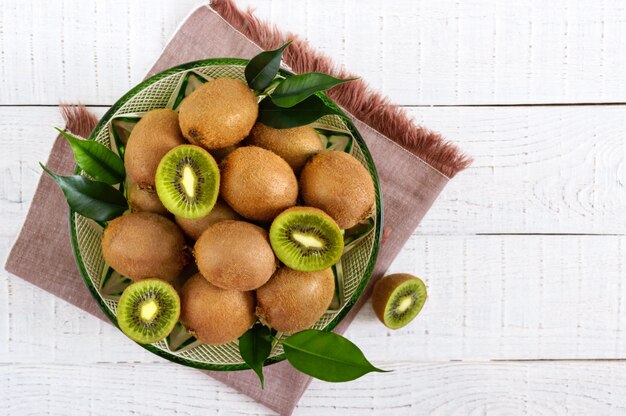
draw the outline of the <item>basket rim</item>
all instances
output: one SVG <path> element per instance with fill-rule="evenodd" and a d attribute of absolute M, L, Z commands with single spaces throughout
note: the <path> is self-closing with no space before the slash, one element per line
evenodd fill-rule
<path fill-rule="evenodd" d="M 343 308 L 322 331 L 329 332 L 335 328 L 351 310 L 363 293 L 372 276 L 381 245 L 383 221 L 383 206 L 382 196 L 378 174 L 371 154 L 365 142 L 349 117 L 345 115 L 340 107 L 323 93 L 316 93 L 326 104 L 344 114 L 342 118 L 348 127 L 355 140 L 357 141 L 367 163 L 367 168 L 374 183 L 376 202 L 374 241 L 372 249 L 364 275 L 351 298 L 347 300 Z M 236 65 L 245 66 L 250 60 L 238 58 L 214 58 L 194 61 L 172 67 L 158 73 L 146 79 L 128 91 L 102 116 L 87 139 L 93 141 L 118 110 L 138 93 L 147 87 L 170 75 L 200 67 L 223 65 Z M 73 253 L 81 276 L 90 293 L 102 311 L 112 324 L 119 329 L 117 318 L 108 308 L 89 276 L 79 250 L 75 219 L 76 212 L 69 207 L 69 228 Z M 199 369 L 217 371 L 234 371 L 251 369 L 247 364 L 211 364 L 187 359 L 179 356 L 174 353 L 163 350 L 151 344 L 142 344 L 136 343 L 145 349 L 172 362 Z M 287 358 L 284 353 L 267 359 L 264 366 L 283 361 Z M 293 72 L 280 68 L 278 73 L 285 77 L 294 76 Z M 80 169 L 76 166 L 75 173 L 80 175 Z"/>

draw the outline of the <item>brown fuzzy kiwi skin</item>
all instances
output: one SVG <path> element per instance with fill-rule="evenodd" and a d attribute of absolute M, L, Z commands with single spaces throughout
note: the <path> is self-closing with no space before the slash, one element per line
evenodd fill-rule
<path fill-rule="evenodd" d="M 224 289 L 247 291 L 258 288 L 268 281 L 276 268 L 276 260 L 270 244 L 267 231 L 255 225 L 242 221 L 234 221 L 228 220 L 213 224 L 204 231 L 194 246 L 194 254 L 199 271 L 208 281 L 217 286 Z"/>
<path fill-rule="evenodd" d="M 384 320 L 385 310 L 387 304 L 394 290 L 401 284 L 407 281 L 415 279 L 415 277 L 409 274 L 403 273 L 398 273 L 385 276 L 378 280 L 374 286 L 372 294 L 372 307 L 375 313 L 381 322 L 386 325 Z"/>
<path fill-rule="evenodd" d="M 154 189 L 156 171 L 161 158 L 171 149 L 186 142 L 179 128 L 178 114 L 171 109 L 158 109 L 147 112 L 132 130 L 125 151 L 125 165 L 127 176 L 141 188 Z"/>
<path fill-rule="evenodd" d="M 207 216 L 197 219 L 188 219 L 177 216 L 175 218 L 176 222 L 184 232 L 188 236 L 194 240 L 198 240 L 203 232 L 210 226 L 218 222 L 226 220 L 238 220 L 242 218 L 227 204 L 219 197 L 215 205 Z"/>
<path fill-rule="evenodd" d="M 141 188 L 137 185 L 129 181 L 127 183 L 127 197 L 132 212 L 150 212 L 163 215 L 168 215 L 169 213 L 159 199 L 155 191 L 149 188 Z"/>
<path fill-rule="evenodd" d="M 295 205 L 298 195 L 298 183 L 293 171 L 286 161 L 272 152 L 255 146 L 238 147 L 221 162 L 221 174 L 220 193 L 223 199 L 240 215 L 251 220 L 264 222 L 271 221 L 274 217 L 287 208 Z"/>
<path fill-rule="evenodd" d="M 309 125 L 286 129 L 274 129 L 257 122 L 251 131 L 246 141 L 250 145 L 257 146 L 271 151 L 284 159 L 298 175 L 310 157 L 324 149 L 323 143 L 314 128 Z"/>
<path fill-rule="evenodd" d="M 237 148 L 236 146 L 229 146 L 224 148 L 211 150 L 210 152 L 214 158 L 218 163 L 222 161 L 225 157 Z"/>
<path fill-rule="evenodd" d="M 139 213 L 129 213 L 112 220 L 104 230 L 102 241 L 102 252 L 106 263 L 119 273 L 135 281 L 150 278 L 158 278 L 170 282 L 175 280 L 179 275 L 188 261 L 183 233 L 175 223 L 164 217 L 153 213 L 141 212 Z"/>
<path fill-rule="evenodd" d="M 375 210 L 375 193 L 373 181 L 369 173 L 357 159 L 347 153 L 339 151 L 324 151 L 312 157 L 302 170 L 299 183 L 302 197 L 306 205 L 312 206 L 323 210 L 335 220 L 341 229 L 351 228 L 362 220 L 372 215 Z"/>
<path fill-rule="evenodd" d="M 332 270 L 328 269 L 318 272 L 300 272 L 283 267 L 276 271 L 270 280 L 256 291 L 257 301 L 256 313 L 261 320 L 277 330 L 288 334 L 307 329 L 317 322 L 327 309 L 331 302 L 335 291 L 335 280 Z"/>
<path fill-rule="evenodd" d="M 179 116 L 180 126 L 183 134 L 191 143 L 202 146 L 208 149 L 219 149 L 234 145 L 244 139 L 249 133 L 258 115 L 258 109 L 257 98 L 250 88 L 240 80 L 229 78 L 219 78 L 208 82 L 199 87 L 183 100 L 179 108 Z"/>
<path fill-rule="evenodd" d="M 220 345 L 236 340 L 252 326 L 256 320 L 254 313 L 255 307 L 254 293 L 222 289 L 215 286 L 205 279 L 201 274 L 197 273 L 186 282 L 180 291 L 181 305 L 180 321 L 186 329 L 204 343 L 210 345 Z"/>

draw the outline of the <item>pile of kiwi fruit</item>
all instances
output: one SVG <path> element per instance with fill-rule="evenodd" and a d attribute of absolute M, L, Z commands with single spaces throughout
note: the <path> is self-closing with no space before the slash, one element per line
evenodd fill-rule
<path fill-rule="evenodd" d="M 203 344 L 218 345 L 236 340 L 258 321 L 282 333 L 290 334 L 312 327 L 328 309 L 336 290 L 332 267 L 340 258 L 344 248 L 343 231 L 370 217 L 375 211 L 375 189 L 370 173 L 349 153 L 326 150 L 318 132 L 310 125 L 287 129 L 274 129 L 258 122 L 258 98 L 246 84 L 236 79 L 221 78 L 205 82 L 184 99 L 177 110 L 158 109 L 147 112 L 132 130 L 124 154 L 127 177 L 125 188 L 131 210 L 110 222 L 103 232 L 102 251 L 106 263 L 133 282 L 123 293 L 117 308 L 118 325 L 129 337 L 139 343 L 152 343 L 164 339 L 178 321 Z"/>

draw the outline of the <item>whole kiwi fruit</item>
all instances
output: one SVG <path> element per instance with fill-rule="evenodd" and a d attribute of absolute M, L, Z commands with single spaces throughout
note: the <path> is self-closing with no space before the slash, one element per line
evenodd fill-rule
<path fill-rule="evenodd" d="M 255 301 L 253 292 L 244 292 L 233 290 L 227 290 L 216 287 L 198 273 L 191 277 L 183 286 L 180 292 L 181 304 L 180 320 L 184 327 L 197 338 L 206 344 L 213 345 L 220 345 L 236 340 L 248 330 L 257 321 L 254 313 Z"/>
<path fill-rule="evenodd" d="M 147 112 L 136 125 L 132 131 L 125 149 L 124 159 L 127 176 L 141 188 L 154 189 L 157 167 L 162 157 L 173 148 L 186 142 L 179 128 L 178 114 L 174 111 L 169 109 L 158 109 Z"/>
<path fill-rule="evenodd" d="M 176 279 L 188 261 L 183 233 L 175 223 L 164 217 L 154 213 L 140 212 L 138 213 L 129 213 L 112 220 L 104 230 L 102 241 L 102 253 L 107 264 L 122 275 L 136 281 L 151 278 L 159 278 L 170 282 Z"/>
<path fill-rule="evenodd" d="M 256 312 L 260 319 L 278 331 L 284 332 L 288 334 L 300 331 L 309 328 L 320 319 L 331 303 L 335 289 L 335 279 L 331 269 L 327 269 L 317 272 L 299 272 L 286 267 L 282 267 L 276 271 L 270 280 L 256 291 L 257 301 Z"/>
<path fill-rule="evenodd" d="M 179 108 L 179 115 L 180 127 L 184 136 L 192 143 L 210 149 L 219 149 L 234 145 L 244 139 L 249 133 L 258 115 L 258 107 L 257 98 L 250 88 L 240 80 L 229 78 L 219 78 L 208 82 L 199 87 L 183 100 Z"/>
<path fill-rule="evenodd" d="M 269 242 L 268 233 L 260 227 L 246 222 L 228 220 L 213 224 L 204 231 L 194 246 L 194 254 L 199 271 L 211 283 L 221 288 L 234 290 L 245 291 L 256 289 L 268 281 L 276 267 L 276 260 Z"/>
<path fill-rule="evenodd" d="M 238 147 L 221 162 L 221 175 L 220 193 L 222 197 L 237 213 L 246 218 L 257 221 L 270 221 L 286 208 L 295 205 L 298 194 L 298 183 L 293 171 L 286 161 L 272 152 L 255 146 Z"/>
<path fill-rule="evenodd" d="M 154 189 L 148 188 L 142 188 L 128 180 L 126 184 L 127 188 L 127 197 L 131 211 L 134 212 L 150 212 L 163 215 L 168 215 L 168 210 L 164 207 Z"/>
<path fill-rule="evenodd" d="M 194 240 L 197 240 L 208 227 L 218 222 L 226 220 L 239 220 L 240 216 L 229 206 L 222 199 L 218 199 L 212 210 L 205 216 L 198 219 L 187 219 L 182 217 L 176 216 L 175 219 L 176 222 L 184 232 L 187 235 Z"/>
<path fill-rule="evenodd" d="M 248 144 L 269 150 L 281 157 L 288 163 L 297 175 L 298 175 L 305 164 L 310 157 L 324 149 L 323 143 L 314 128 L 309 125 L 286 129 L 275 129 L 267 126 L 261 123 L 257 122 L 251 131 L 247 139 Z"/>
<path fill-rule="evenodd" d="M 318 208 L 324 211 L 334 219 L 341 229 L 351 228 L 362 220 L 372 215 L 375 210 L 375 191 L 373 182 L 370 174 L 357 159 L 347 153 L 339 151 L 324 151 L 312 157 L 303 169 L 300 178 L 300 185 L 301 195 L 306 205 Z"/>

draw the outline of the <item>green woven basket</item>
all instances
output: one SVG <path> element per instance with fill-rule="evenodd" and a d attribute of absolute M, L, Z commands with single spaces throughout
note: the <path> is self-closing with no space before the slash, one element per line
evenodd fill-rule
<path fill-rule="evenodd" d="M 337 290 L 330 307 L 313 328 L 329 331 L 343 319 L 362 293 L 372 273 L 379 249 L 382 224 L 382 205 L 377 173 L 369 151 L 353 124 L 346 119 L 334 115 L 323 117 L 314 124 L 327 148 L 348 152 L 358 159 L 370 172 L 376 189 L 376 215 L 345 231 L 345 250 L 340 261 L 334 268 Z M 228 77 L 244 80 L 244 69 L 248 60 L 221 58 L 193 62 L 172 68 L 147 79 L 123 96 L 105 115 L 89 137 L 117 151 L 123 157 L 125 144 L 134 125 L 146 111 L 159 108 L 177 109 L 183 98 L 204 82 L 215 78 Z M 85 282 L 98 304 L 111 321 L 116 324 L 116 311 L 120 293 L 132 282 L 108 267 L 101 254 L 101 239 L 104 225 L 84 217 L 70 210 L 70 230 L 75 258 Z M 228 371 L 248 368 L 239 355 L 237 341 L 219 346 L 209 346 L 198 341 L 179 324 L 165 341 L 143 346 L 150 351 L 171 361 L 202 369 Z M 266 364 L 280 361 L 285 358 L 282 347 L 276 344 Z M 330 106 L 337 107 L 325 95 L 319 94 Z M 287 77 L 293 74 L 282 70 L 278 76 Z"/>

